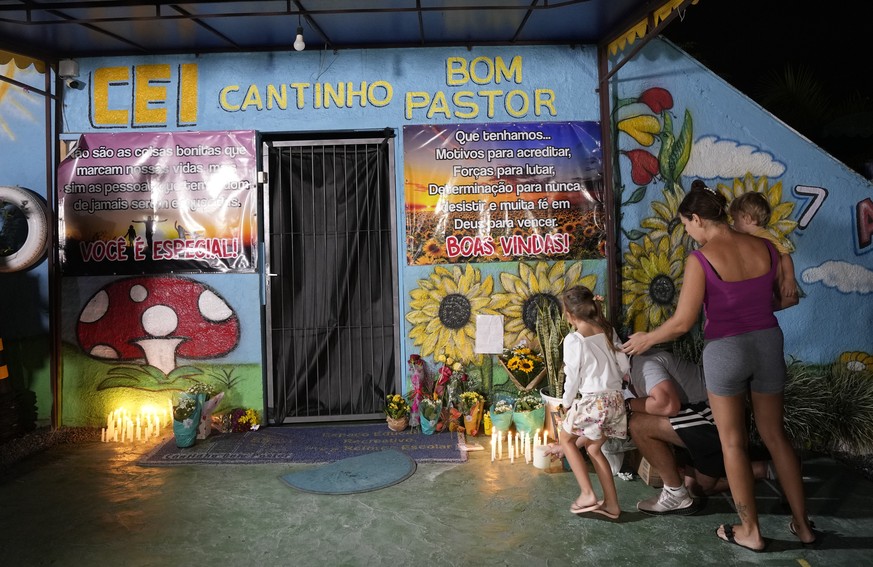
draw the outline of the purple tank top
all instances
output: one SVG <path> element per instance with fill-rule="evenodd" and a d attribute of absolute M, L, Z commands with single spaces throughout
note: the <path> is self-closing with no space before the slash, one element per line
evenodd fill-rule
<path fill-rule="evenodd" d="M 736 282 L 726 282 L 721 279 L 704 255 L 699 251 L 690 252 L 698 259 L 705 273 L 704 314 L 706 319 L 704 326 L 704 338 L 708 340 L 737 335 L 753 331 L 777 327 L 778 323 L 773 311 L 773 288 L 776 275 L 778 256 L 772 244 L 765 241 L 770 253 L 771 265 L 769 272 L 761 276 Z"/>

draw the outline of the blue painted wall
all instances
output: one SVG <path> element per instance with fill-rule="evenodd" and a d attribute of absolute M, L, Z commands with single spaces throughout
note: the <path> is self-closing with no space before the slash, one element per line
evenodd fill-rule
<path fill-rule="evenodd" d="M 785 355 L 810 363 L 831 363 L 841 359 L 873 369 L 873 264 L 871 184 L 754 103 L 668 41 L 653 41 L 612 80 L 613 108 L 633 102 L 615 112 L 622 128 L 617 130 L 618 159 L 622 209 L 623 248 L 626 260 L 635 265 L 640 257 L 652 257 L 660 239 L 667 236 L 664 210 L 675 211 L 676 202 L 669 195 L 688 190 L 697 177 L 730 198 L 747 191 L 759 191 L 768 196 L 780 223 L 770 226 L 797 247 L 792 256 L 798 283 L 806 295 L 797 306 L 777 314 L 785 335 Z M 666 132 L 679 141 L 683 125 L 690 129 L 691 153 L 682 171 L 670 171 L 656 165 L 654 173 L 645 167 L 650 160 L 640 151 L 657 158 L 663 149 Z M 670 93 L 671 107 L 652 109 L 637 99 L 647 91 L 652 100 L 658 100 L 658 88 Z M 657 293 L 648 293 L 649 318 L 659 322 Z M 646 327 L 641 318 L 635 322 L 633 312 L 628 324 L 638 329 Z M 671 273 L 668 260 L 661 270 L 675 280 L 675 264 Z M 641 279 L 625 271 L 625 284 Z M 633 297 L 626 293 L 624 300 L 628 305 Z"/>
<path fill-rule="evenodd" d="M 44 260 L 26 271 L 0 274 L 0 337 L 4 342 L 4 352 L 10 375 L 17 389 L 33 390 L 37 398 L 37 413 L 40 421 L 47 422 L 51 415 L 52 403 L 50 384 L 49 290 L 48 263 Z M 46 156 L 46 113 L 45 98 L 36 91 L 45 89 L 45 76 L 31 67 L 19 69 L 12 62 L 0 66 L 0 75 L 32 87 L 37 90 L 30 90 L 5 82 L 0 82 L 0 186 L 19 186 L 29 189 L 46 198 L 50 206 L 52 189 L 47 187 L 46 165 L 50 158 Z"/>

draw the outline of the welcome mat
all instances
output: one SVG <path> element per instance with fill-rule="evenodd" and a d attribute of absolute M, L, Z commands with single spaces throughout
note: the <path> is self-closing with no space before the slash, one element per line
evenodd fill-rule
<path fill-rule="evenodd" d="M 468 454 L 458 446 L 458 434 L 446 432 L 426 435 L 417 430 L 391 431 L 384 422 L 376 424 L 349 424 L 322 426 L 272 426 L 242 433 L 214 433 L 204 440 L 198 440 L 193 447 L 178 449 L 172 436 L 137 462 L 142 466 L 167 466 L 191 464 L 215 464 L 330 463 L 351 457 L 392 449 L 398 450 L 418 462 L 465 462 Z"/>
<path fill-rule="evenodd" d="M 410 477 L 416 470 L 416 462 L 407 455 L 394 449 L 374 452 L 286 474 L 280 477 L 286 484 L 301 491 L 319 494 L 349 494 L 373 491 L 395 485 Z"/>

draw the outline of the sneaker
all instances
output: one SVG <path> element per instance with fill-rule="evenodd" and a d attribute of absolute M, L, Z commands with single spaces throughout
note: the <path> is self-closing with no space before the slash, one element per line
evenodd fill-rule
<path fill-rule="evenodd" d="M 682 491 L 679 495 L 673 493 L 665 488 L 661 490 L 660 494 L 651 498 L 640 501 L 637 506 L 639 511 L 652 515 L 669 515 L 674 514 L 679 515 L 688 514 L 692 514 L 697 511 L 694 500 L 684 487 Z"/>

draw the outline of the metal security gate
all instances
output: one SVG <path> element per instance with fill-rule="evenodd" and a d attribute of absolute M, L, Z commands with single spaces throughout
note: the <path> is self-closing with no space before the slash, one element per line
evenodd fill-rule
<path fill-rule="evenodd" d="M 385 394 L 400 390 L 399 335 L 394 219 L 393 137 L 378 137 L 321 141 L 265 141 L 267 180 L 264 197 L 267 285 L 267 330 L 268 412 L 271 423 L 353 420 L 383 417 Z"/>

